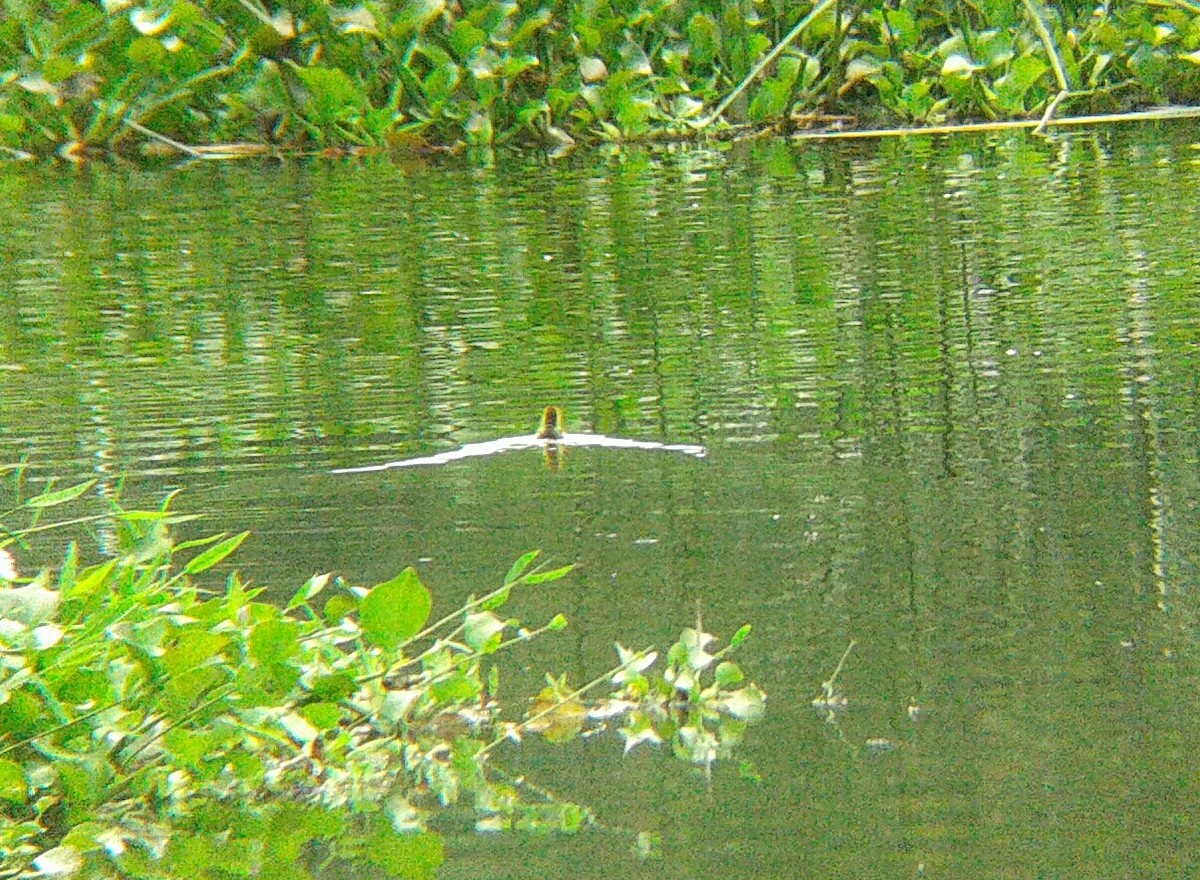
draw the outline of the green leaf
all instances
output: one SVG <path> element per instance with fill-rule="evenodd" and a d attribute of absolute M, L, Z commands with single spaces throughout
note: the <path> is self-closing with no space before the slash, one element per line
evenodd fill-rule
<path fill-rule="evenodd" d="M 204 571 L 216 565 L 235 550 L 249 536 L 249 530 L 224 540 L 212 547 L 199 554 L 188 562 L 184 569 L 187 574 L 196 574 Z"/>
<path fill-rule="evenodd" d="M 480 610 L 485 611 L 494 610 L 504 605 L 509 598 L 511 591 L 507 585 L 490 598 L 480 602 L 479 606 Z"/>
<path fill-rule="evenodd" d="M 77 573 L 78 557 L 76 545 L 72 540 L 68 545 L 60 571 L 58 589 L 62 593 L 68 590 L 75 581 Z"/>
<path fill-rule="evenodd" d="M 225 676 L 214 665 L 187 670 L 169 678 L 162 692 L 164 710 L 170 715 L 181 715 L 193 709 L 203 696 L 214 686 L 224 680 Z"/>
<path fill-rule="evenodd" d="M 1025 110 L 1025 97 L 1030 88 L 1050 70 L 1049 65 L 1039 58 L 1032 56 L 1024 56 L 1013 61 L 1008 74 L 995 81 L 996 98 L 1002 109 L 1010 112 L 1019 113 Z"/>
<path fill-rule="evenodd" d="M 503 631 L 507 624 L 495 615 L 487 612 L 468 614 L 464 624 L 464 640 L 472 649 L 486 654 L 494 652 L 500 643 Z"/>
<path fill-rule="evenodd" d="M 461 79 L 461 68 L 450 60 L 436 66 L 424 79 L 422 85 L 428 101 L 432 104 L 437 104 L 450 98 Z"/>
<path fill-rule="evenodd" d="M 561 578 L 573 570 L 575 564 L 570 564 L 559 568 L 548 571 L 531 573 L 523 578 L 524 583 L 532 585 L 556 580 Z"/>
<path fill-rule="evenodd" d="M 304 106 L 308 116 L 319 126 L 342 120 L 365 103 L 365 97 L 360 88 L 345 71 L 338 68 L 306 67 L 289 64 L 303 84 L 308 94 Z"/>
<path fill-rule="evenodd" d="M 347 673 L 332 673 L 315 678 L 311 686 L 311 693 L 319 699 L 327 701 L 338 701 L 354 693 L 358 686 L 354 678 Z"/>
<path fill-rule="evenodd" d="M 750 634 L 752 627 L 748 623 L 739 628 L 731 638 L 729 643 L 731 648 L 738 646 Z"/>
<path fill-rule="evenodd" d="M 756 93 L 748 108 L 748 115 L 751 120 L 758 122 L 771 118 L 782 117 L 789 107 L 792 90 L 792 83 L 777 78 L 772 78 L 763 83 Z"/>
<path fill-rule="evenodd" d="M 299 709 L 299 714 L 314 727 L 319 730 L 328 730 L 338 727 L 341 716 L 341 711 L 337 706 L 331 703 L 313 703 Z"/>
<path fill-rule="evenodd" d="M 68 502 L 80 496 L 98 482 L 94 479 L 77 485 L 56 491 L 48 491 L 25 500 L 25 507 L 42 508 L 54 506 Z"/>
<path fill-rule="evenodd" d="M 174 544 L 173 548 L 176 552 L 199 547 L 210 545 L 222 538 L 224 534 L 217 534 L 201 538 L 192 539 Z M 163 514 L 156 514 L 156 517 L 161 518 Z"/>
<path fill-rule="evenodd" d="M 428 618 L 431 608 L 431 595 L 420 581 L 414 569 L 409 567 L 394 579 L 377 585 L 361 600 L 359 608 L 359 622 L 367 641 L 390 650 L 419 632 Z"/>
<path fill-rule="evenodd" d="M 129 45 L 126 51 L 126 56 L 134 65 L 156 67 L 166 56 L 167 50 L 159 40 L 148 36 L 142 36 L 133 40 Z"/>
<path fill-rule="evenodd" d="M 446 0 L 407 0 L 397 16 L 392 23 L 392 36 L 399 38 L 403 37 L 411 31 L 422 31 L 427 25 L 440 16 L 446 7 Z"/>
<path fill-rule="evenodd" d="M 322 610 L 323 616 L 330 625 L 339 625 L 344 618 L 358 609 L 358 603 L 354 597 L 344 594 L 339 594 L 331 597 L 327 600 Z"/>
<path fill-rule="evenodd" d="M 229 642 L 229 638 L 223 635 L 206 631 L 193 626 L 180 634 L 176 642 L 166 650 L 161 659 L 164 667 L 170 675 L 177 675 L 201 667 L 223 652 Z"/>
<path fill-rule="evenodd" d="M 299 631 L 297 625 L 280 620 L 274 620 L 262 623 L 255 627 L 249 638 L 249 652 L 251 657 L 260 663 L 266 664 L 283 663 L 294 657 L 299 651 Z"/>
<path fill-rule="evenodd" d="M 503 582 L 504 586 L 509 586 L 515 583 L 528 568 L 541 552 L 535 549 L 524 554 L 514 562 L 509 571 L 506 575 Z"/>
<path fill-rule="evenodd" d="M 28 786 L 24 772 L 20 765 L 10 760 L 0 758 L 0 799 L 16 805 L 22 805 L 26 802 L 28 795 Z"/>
<path fill-rule="evenodd" d="M 100 669 L 76 668 L 71 670 L 55 689 L 55 695 L 59 701 L 69 705 L 78 705 L 90 702 L 97 705 L 111 700 L 116 696 L 104 671 Z"/>
<path fill-rule="evenodd" d="M 188 766 L 198 766 L 213 749 L 214 744 L 209 737 L 183 728 L 176 728 L 167 732 L 163 738 L 163 745 L 176 760 Z"/>
<path fill-rule="evenodd" d="M 288 603 L 285 609 L 290 610 L 308 602 L 320 593 L 327 586 L 331 579 L 331 575 L 327 573 L 320 575 L 315 575 L 311 578 L 296 592 Z"/>
<path fill-rule="evenodd" d="M 695 13 L 689 21 L 687 31 L 691 51 L 690 56 L 698 66 L 707 66 L 715 60 L 720 46 L 720 29 L 715 20 L 711 17 L 703 13 Z"/>
<path fill-rule="evenodd" d="M 718 664 L 714 673 L 715 680 L 717 684 L 723 687 L 727 687 L 738 683 L 743 680 L 743 675 L 739 667 L 734 663 L 726 661 Z"/>
<path fill-rule="evenodd" d="M 461 672 L 455 673 L 431 686 L 431 695 L 441 703 L 455 703 L 474 700 L 482 690 L 482 684 L 475 679 Z"/>

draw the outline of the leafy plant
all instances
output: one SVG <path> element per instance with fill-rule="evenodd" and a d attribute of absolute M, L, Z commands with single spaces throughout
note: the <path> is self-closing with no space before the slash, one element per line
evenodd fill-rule
<path fill-rule="evenodd" d="M 498 700 L 501 653 L 567 625 L 561 614 L 532 629 L 500 613 L 516 590 L 559 580 L 572 568 L 540 569 L 535 551 L 519 558 L 496 588 L 431 622 L 431 595 L 412 568 L 367 589 L 324 575 L 312 578 L 279 607 L 231 573 L 222 591 L 205 590 L 197 580 L 235 552 L 247 533 L 175 543 L 169 529 L 183 518 L 169 510 L 169 499 L 156 511 L 111 510 L 102 516 L 118 530 L 119 550 L 114 557 L 85 567 L 71 544 L 55 579 L 46 571 L 22 580 L 9 550 L 0 548 L 0 858 L 5 876 L 22 873 L 145 878 L 261 873 L 266 866 L 299 878 L 317 856 L 369 865 L 388 876 L 430 877 L 443 857 L 438 817 L 452 804 L 472 809 L 478 829 L 552 829 L 569 832 L 595 820 L 589 810 L 509 781 L 488 760 L 497 749 L 536 734 L 558 743 L 599 727 L 617 727 L 629 748 L 643 742 L 671 742 L 679 757 L 706 767 L 730 754 L 748 724 L 761 717 L 765 698 L 726 656 L 749 632 L 744 627 L 721 652 L 707 653 L 713 636 L 689 628 L 668 653 L 666 671 L 653 675 L 656 651 L 618 649 L 618 665 L 580 688 L 552 675 L 523 718 L 507 718 Z M 82 497 L 91 482 L 30 497 L 5 515 L 30 514 L 30 527 L 7 532 L 3 544 L 21 543 L 47 510 Z"/>
<path fill-rule="evenodd" d="M 679 123 L 721 103 L 727 121 L 772 125 L 798 111 L 852 113 L 924 122 L 953 118 L 1037 115 L 1062 95 L 1085 110 L 1118 109 L 1140 101 L 1193 100 L 1200 85 L 1200 16 L 1190 4 L 1043 4 L 1035 0 L 997 0 L 979 5 L 910 0 L 887 4 L 741 0 L 737 3 L 597 0 L 579 4 L 486 0 L 373 0 L 345 6 L 302 0 L 274 9 L 256 0 L 168 0 L 160 3 L 5 0 L 0 35 L 0 153 L 81 158 L 111 150 L 173 149 L 199 156 L 282 150 L 379 150 L 405 146 L 451 148 L 530 143 L 563 152 L 580 140 L 630 140 L 686 131 Z M 784 41 L 793 41 L 759 75 L 749 76 Z"/>

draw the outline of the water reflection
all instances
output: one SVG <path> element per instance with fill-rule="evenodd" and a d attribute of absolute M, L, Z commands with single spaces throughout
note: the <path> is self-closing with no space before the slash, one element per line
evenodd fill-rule
<path fill-rule="evenodd" d="M 100 476 L 100 492 L 147 500 L 184 485 L 183 507 L 208 511 L 207 530 L 253 528 L 240 568 L 284 594 L 313 572 L 334 569 L 361 584 L 385 578 L 416 559 L 445 606 L 501 576 L 517 553 L 532 546 L 581 568 L 556 594 L 525 596 L 519 612 L 533 618 L 562 609 L 574 624 L 561 641 L 532 648 L 511 689 L 539 686 L 542 669 L 564 669 L 580 681 L 608 665 L 612 641 L 668 643 L 701 603 L 708 626 L 724 638 L 746 620 L 756 627 L 742 661 L 771 695 L 769 718 L 746 743 L 761 784 L 722 768 L 710 789 L 651 751 L 622 760 L 617 742 L 521 751 L 510 762 L 621 825 L 664 833 L 664 875 L 899 875 L 1113 873 L 1115 866 L 1154 864 L 1159 875 L 1183 876 L 1197 799 L 1196 581 L 1200 532 L 1200 300 L 1196 296 L 1199 183 L 1181 130 L 1136 129 L 1046 143 L 1017 136 L 795 150 L 777 144 L 738 158 L 703 154 L 601 167 L 478 174 L 368 166 L 266 169 L 195 167 L 157 174 L 95 169 L 72 177 L 0 176 L 8 211 L 0 217 L 0 458 L 30 458 L 29 478 Z M 704 445 L 706 461 L 602 448 L 572 450 L 569 468 L 548 472 L 538 456 L 491 457 L 339 480 L 328 468 L 404 458 L 522 432 L 546 400 L 562 401 L 588 433 Z M 608 837 L 580 842 L 458 841 L 463 872 L 514 873 L 637 874 Z M 850 704 L 829 724 L 810 705 L 849 641 L 857 642 L 838 681 Z M 53 541 L 33 547 L 50 564 Z"/>

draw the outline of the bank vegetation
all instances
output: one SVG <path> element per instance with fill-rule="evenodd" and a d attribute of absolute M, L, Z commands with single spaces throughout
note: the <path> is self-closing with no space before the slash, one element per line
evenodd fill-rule
<path fill-rule="evenodd" d="M 738 132 L 822 127 L 923 126 L 957 121 L 1040 120 L 1067 113 L 1118 113 L 1145 106 L 1195 103 L 1200 90 L 1200 5 L 1188 0 L 1044 3 L 1039 0 L 981 0 L 966 3 L 896 0 L 882 5 L 851 0 L 579 0 L 372 0 L 356 3 L 324 0 L 178 0 L 143 4 L 125 0 L 5 0 L 0 23 L 0 152 L 9 158 L 53 156 L 76 160 L 90 156 L 164 151 L 207 157 L 269 153 L 460 150 L 516 147 L 558 154 L 584 143 L 725 137 Z"/>

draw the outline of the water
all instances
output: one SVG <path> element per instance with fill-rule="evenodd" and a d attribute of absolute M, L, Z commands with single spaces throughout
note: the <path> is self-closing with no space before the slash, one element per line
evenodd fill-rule
<path fill-rule="evenodd" d="M 504 754 L 501 764 L 595 810 L 611 826 L 662 833 L 664 858 L 646 867 L 627 855 L 628 838 L 608 830 L 571 838 L 452 839 L 443 876 L 954 876 L 1189 877 L 1200 862 L 1200 680 L 1196 644 L 1200 550 L 1200 151 L 1183 125 L 1078 133 L 1052 144 L 1018 135 L 832 147 L 768 145 L 744 151 L 478 172 L 371 164 L 7 173 L 0 183 L 0 461 L 28 460 L 29 492 L 51 477 L 100 479 L 96 492 L 146 504 L 181 486 L 178 509 L 208 514 L 195 533 L 252 528 L 237 565 L 250 580 L 285 596 L 317 570 L 369 585 L 415 562 L 443 608 L 492 584 L 529 547 L 580 568 L 552 592 L 525 595 L 513 610 L 532 624 L 563 610 L 571 629 L 520 654 L 507 680 L 530 692 L 549 669 L 583 682 L 613 664 L 612 643 L 666 645 L 697 616 L 720 637 L 753 623 L 740 664 L 769 693 L 769 713 L 742 750 L 762 782 L 718 765 L 711 781 L 649 748 L 622 759 L 616 737 Z M 327 472 L 532 431 L 545 404 L 563 404 L 572 430 L 708 447 L 705 460 L 638 450 L 571 449 L 557 471 L 530 450 L 434 467 L 336 476 Z M 856 642 L 837 681 L 851 705 L 831 724 L 810 706 L 849 642 Z M 45 537 L 28 550 L 22 565 L 54 564 L 61 539 Z"/>

